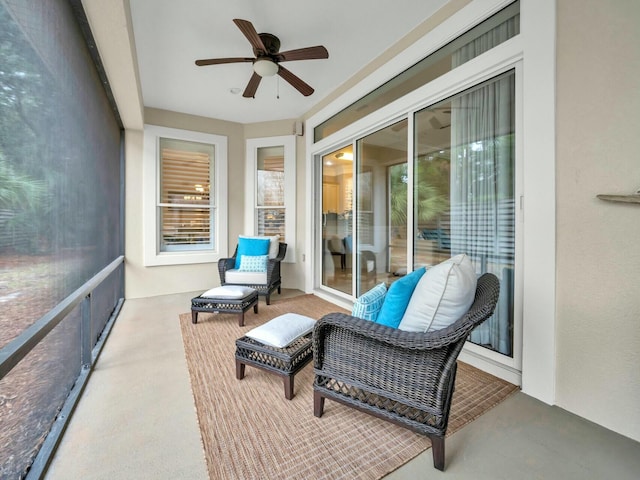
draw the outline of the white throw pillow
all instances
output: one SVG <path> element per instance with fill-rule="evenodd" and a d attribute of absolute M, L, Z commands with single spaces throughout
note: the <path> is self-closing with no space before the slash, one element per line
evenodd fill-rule
<path fill-rule="evenodd" d="M 284 348 L 300 337 L 312 331 L 316 320 L 299 314 L 291 313 L 286 313 L 271 320 L 262 325 L 251 330 L 244 335 L 267 345 L 279 348 Z"/>
<path fill-rule="evenodd" d="M 398 328 L 402 330 L 416 332 L 424 332 L 442 329 L 452 324 L 467 312 L 474 300 L 477 283 L 477 277 L 473 266 L 467 254 L 459 254 L 427 270 L 418 283 L 414 291 Z"/>
<path fill-rule="evenodd" d="M 255 290 L 249 287 L 243 286 L 220 286 L 211 289 L 203 293 L 201 297 L 213 298 L 228 299 L 239 299 L 243 298 Z"/>

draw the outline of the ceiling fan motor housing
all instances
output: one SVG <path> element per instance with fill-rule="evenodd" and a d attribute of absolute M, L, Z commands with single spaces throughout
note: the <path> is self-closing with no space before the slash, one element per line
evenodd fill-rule
<path fill-rule="evenodd" d="M 268 33 L 260 33 L 259 36 L 266 50 L 266 53 L 271 56 L 276 54 L 279 52 L 281 43 L 279 39 L 275 35 Z M 265 56 L 264 53 L 253 47 L 254 55 L 257 57 Z"/>

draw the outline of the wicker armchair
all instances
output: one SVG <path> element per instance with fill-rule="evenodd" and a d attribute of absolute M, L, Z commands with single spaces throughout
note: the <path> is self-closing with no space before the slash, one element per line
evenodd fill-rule
<path fill-rule="evenodd" d="M 478 280 L 474 303 L 465 315 L 447 328 L 427 333 L 407 332 L 340 313 L 330 313 L 318 321 L 313 331 L 313 343 L 315 378 L 314 383 L 314 415 L 321 418 L 324 408 L 324 399 L 328 398 L 398 424 L 429 437 L 432 442 L 434 467 L 444 471 L 445 459 L 444 442 L 455 381 L 458 356 L 470 332 L 493 314 L 500 290 L 498 278 L 491 274 L 484 274 Z"/>
<path fill-rule="evenodd" d="M 264 297 L 268 306 L 270 303 L 270 297 L 272 292 L 277 289 L 278 293 L 281 294 L 281 282 L 280 263 L 285 257 L 288 244 L 280 242 L 277 256 L 268 260 L 266 276 L 264 283 L 258 283 L 252 282 L 246 283 L 236 280 L 232 281 L 228 281 L 227 276 L 228 271 L 234 270 L 236 257 L 238 248 L 237 245 L 232 257 L 218 260 L 218 267 L 221 285 L 243 285 L 248 286 L 257 290 L 259 295 Z"/>

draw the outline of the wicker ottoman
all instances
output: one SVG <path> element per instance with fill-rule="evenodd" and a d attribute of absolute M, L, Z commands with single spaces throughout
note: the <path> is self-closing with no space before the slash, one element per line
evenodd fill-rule
<path fill-rule="evenodd" d="M 244 336 L 236 340 L 236 378 L 240 380 L 244 378 L 246 365 L 250 365 L 282 377 L 284 382 L 285 399 L 291 400 L 294 396 L 294 376 L 312 360 L 312 329 L 315 321 L 310 318 L 295 314 L 284 314 L 249 332 Z M 261 331 L 272 327 L 280 328 L 283 337 L 277 338 L 273 342 L 273 337 L 261 335 Z"/>
<path fill-rule="evenodd" d="M 258 314 L 258 292 L 250 287 L 232 286 L 222 286 L 210 290 L 191 300 L 192 323 L 196 324 L 198 312 L 204 312 L 211 313 L 215 312 L 224 313 L 236 313 L 240 315 L 239 320 L 239 326 L 244 326 L 244 313 L 253 306 L 254 313 Z"/>

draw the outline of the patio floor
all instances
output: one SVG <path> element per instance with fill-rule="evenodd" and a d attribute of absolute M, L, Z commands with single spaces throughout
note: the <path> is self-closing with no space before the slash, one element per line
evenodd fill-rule
<path fill-rule="evenodd" d="M 176 479 L 203 480 L 208 478 L 177 315 L 189 311 L 190 299 L 201 292 L 187 293 L 126 301 L 47 474 L 46 480 L 101 479 Z M 433 469 L 431 451 L 427 451 L 388 476 L 389 480 L 446 478 L 453 479 L 548 479 L 579 480 L 608 478 L 636 480 L 640 468 L 640 444 L 603 428 L 556 407 L 550 407 L 522 393 L 518 393 L 447 439 L 445 473 Z M 300 291 L 283 289 L 283 296 L 297 295 Z"/>

